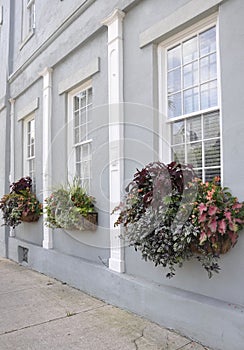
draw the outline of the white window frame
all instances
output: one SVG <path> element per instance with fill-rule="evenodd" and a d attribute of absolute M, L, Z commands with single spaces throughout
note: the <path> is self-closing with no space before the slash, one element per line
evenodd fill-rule
<path fill-rule="evenodd" d="M 161 161 L 168 162 L 172 162 L 171 143 L 171 134 L 170 127 L 172 122 L 183 120 L 187 118 L 218 111 L 220 116 L 220 138 L 221 142 L 220 155 L 220 163 L 221 179 L 223 182 L 223 162 L 222 149 L 223 145 L 222 130 L 221 100 L 221 86 L 220 73 L 219 40 L 219 36 L 218 13 L 215 13 L 210 16 L 202 20 L 177 34 L 175 34 L 158 45 L 158 70 L 159 80 L 158 96 L 160 117 L 159 120 L 159 132 L 160 136 L 159 141 L 159 157 Z M 199 32 L 202 32 L 216 25 L 216 44 L 217 66 L 217 82 L 218 106 L 198 111 L 191 113 L 169 118 L 168 115 L 168 104 L 167 81 L 167 50 L 183 41 L 185 41 Z"/>
<path fill-rule="evenodd" d="M 74 135 L 74 112 L 73 114 L 74 106 L 74 98 L 79 94 L 92 88 L 92 81 L 90 80 L 68 93 L 68 129 L 67 127 L 68 134 L 67 138 L 68 140 L 68 180 L 71 181 L 76 175 L 77 177 L 76 170 L 76 148 L 85 145 L 89 145 L 90 149 L 90 153 L 88 163 L 89 161 L 89 172 L 88 185 L 84 186 L 85 178 L 80 177 L 81 186 L 84 187 L 89 194 L 91 190 L 92 170 L 92 138 L 87 138 L 83 141 L 75 144 Z"/>
<path fill-rule="evenodd" d="M 29 39 L 34 35 L 35 29 L 35 0 L 22 0 L 22 43 L 20 49 L 24 46 Z M 31 17 L 31 22 L 30 20 Z"/>
<path fill-rule="evenodd" d="M 35 120 L 35 116 L 36 115 L 32 114 L 30 116 L 26 117 L 23 121 L 23 156 L 24 160 L 23 165 L 23 176 L 30 176 L 32 179 L 33 183 L 33 190 L 35 190 L 36 176 L 36 168 L 35 170 L 36 164 L 36 133 Z M 32 121 L 34 121 L 34 155 L 30 156 L 28 154 L 28 145 L 29 147 L 28 140 L 28 124 Z M 34 160 L 34 168 L 33 172 L 30 172 L 30 162 Z"/>

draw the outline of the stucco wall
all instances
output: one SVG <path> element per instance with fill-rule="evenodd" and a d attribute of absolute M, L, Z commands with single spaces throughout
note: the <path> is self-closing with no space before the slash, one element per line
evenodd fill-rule
<path fill-rule="evenodd" d="M 124 183 L 121 192 L 131 179 L 136 170 L 149 162 L 159 159 L 159 119 L 158 72 L 158 57 L 157 50 L 159 38 L 140 48 L 141 33 L 190 2 L 189 0 L 147 0 L 135 1 L 123 0 L 95 1 L 56 36 L 51 36 L 80 5 L 80 1 L 47 2 L 37 2 L 36 34 L 20 49 L 20 38 L 18 30 L 20 26 L 20 2 L 15 0 L 15 34 L 13 44 L 13 63 L 9 97 L 15 97 L 15 126 L 16 180 L 23 175 L 22 138 L 22 121 L 17 121 L 18 114 L 32 101 L 38 98 L 39 104 L 35 111 L 36 123 L 36 145 L 37 195 L 42 200 L 42 177 L 43 167 L 42 158 L 43 78 L 38 74 L 46 67 L 53 67 L 52 82 L 52 143 L 49 151 L 53 161 L 52 183 L 54 187 L 67 181 L 69 155 L 67 149 L 67 120 L 68 94 L 75 86 L 60 92 L 60 84 L 88 67 L 91 62 L 99 62 L 99 69 L 91 76 L 93 91 L 93 150 L 91 194 L 95 196 L 99 217 L 99 224 L 96 232 L 67 232 L 60 230 L 54 230 L 54 250 L 46 251 L 41 248 L 43 237 L 42 218 L 35 224 L 22 224 L 16 228 L 16 238 L 9 239 L 9 257 L 18 261 L 18 244 L 29 248 L 29 266 L 70 283 L 108 301 L 139 313 L 167 326 L 172 327 L 217 348 L 229 350 L 232 343 L 234 350 L 241 350 L 243 336 L 239 329 L 243 325 L 244 283 L 242 278 L 244 239 L 241 234 L 237 246 L 220 259 L 221 272 L 209 280 L 205 271 L 195 262 L 187 262 L 182 269 L 177 270 L 176 276 L 171 280 L 165 279 L 165 270 L 161 267 L 156 268 L 149 262 L 142 261 L 140 254 L 129 247 L 125 247 L 125 275 L 115 274 L 106 268 L 110 254 L 109 163 L 109 136 L 107 28 L 100 23 L 117 7 L 125 11 L 124 26 L 124 70 L 125 166 Z M 206 0 L 200 4 L 212 3 L 211 11 L 203 12 L 201 19 L 218 9 L 216 3 L 220 3 L 219 18 L 222 134 L 223 138 L 223 183 L 232 189 L 234 194 L 243 200 L 244 160 L 242 153 L 244 126 L 242 115 L 242 84 L 244 76 L 243 63 L 244 56 L 242 45 L 244 30 L 243 25 L 244 5 L 242 0 L 230 0 L 222 1 Z M 0 135 L 1 149 L 6 150 L 6 111 L 0 113 Z M 0 188 L 6 190 L 7 169 L 3 159 L 0 163 Z M 5 230 L 0 229 L 0 254 L 4 253 Z M 228 325 L 228 314 L 231 320 L 238 318 L 236 325 Z M 214 329 L 216 322 L 220 322 L 216 340 Z M 201 314 L 204 315 L 205 329 L 201 330 Z M 179 30 L 197 21 L 198 17 L 176 30 Z M 51 22 L 45 12 L 55 12 Z M 4 94 L 5 85 L 0 83 L 0 96 Z M 110 292 L 110 283 L 115 290 Z"/>

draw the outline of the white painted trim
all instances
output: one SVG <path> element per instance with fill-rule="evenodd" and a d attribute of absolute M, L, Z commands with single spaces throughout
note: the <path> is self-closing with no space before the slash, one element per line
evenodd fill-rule
<path fill-rule="evenodd" d="M 10 184 L 14 182 L 15 178 L 15 100 L 13 99 L 9 99 L 10 105 L 10 167 L 9 182 Z M 10 230 L 10 237 L 15 237 L 15 231 L 12 227 Z"/>
<path fill-rule="evenodd" d="M 158 71 L 159 77 L 158 82 L 159 86 L 158 90 L 159 108 L 161 118 L 159 118 L 159 130 L 160 134 L 159 151 L 160 160 L 164 162 L 171 162 L 170 139 L 170 124 L 175 121 L 181 120 L 198 115 L 219 111 L 220 115 L 220 120 L 221 160 L 221 180 L 223 183 L 223 146 L 222 129 L 221 106 L 221 99 L 220 64 L 219 29 L 218 12 L 213 14 L 195 24 L 165 40 L 158 45 Z M 218 85 L 218 106 L 211 108 L 194 112 L 190 114 L 168 119 L 167 118 L 167 112 L 168 108 L 167 103 L 167 93 L 166 89 L 167 85 L 166 62 L 167 49 L 174 46 L 178 43 L 189 38 L 197 32 L 209 29 L 214 25 L 216 26 L 217 67 L 218 67 L 217 77 Z"/>
<path fill-rule="evenodd" d="M 0 9 L 0 25 L 4 24 L 3 23 L 3 7 L 1 4 Z"/>
<path fill-rule="evenodd" d="M 67 138 L 68 170 L 68 181 L 71 183 L 74 177 L 75 173 L 75 158 L 74 137 L 74 128 L 73 107 L 73 99 L 76 94 L 81 92 L 90 88 L 92 88 L 92 80 L 88 80 L 90 81 L 87 81 L 83 84 L 81 86 L 77 87 L 68 94 L 68 117 L 67 122 L 68 120 L 67 133 Z M 88 139 L 81 143 L 81 144 L 88 143 L 92 142 L 92 139 Z"/>
<path fill-rule="evenodd" d="M 110 192 L 110 212 L 112 212 L 113 208 L 121 202 L 121 192 L 123 186 L 124 172 L 124 129 L 123 90 L 123 19 L 125 15 L 121 10 L 115 9 L 113 13 L 102 22 L 102 23 L 108 27 L 108 80 L 109 102 L 109 170 Z M 121 273 L 125 272 L 124 247 L 123 240 L 120 239 L 121 228 L 115 228 L 114 226 L 117 216 L 114 214 L 110 216 L 110 251 L 109 268 L 114 271 Z"/>
<path fill-rule="evenodd" d="M 37 97 L 26 106 L 19 112 L 18 111 L 17 117 L 17 121 L 20 121 L 25 118 L 31 114 L 36 110 L 39 108 L 39 98 Z"/>
<path fill-rule="evenodd" d="M 71 76 L 70 76 L 66 79 L 60 82 L 58 86 L 58 93 L 61 94 L 69 91 L 72 90 L 78 85 L 82 84 L 85 80 L 89 79 L 96 73 L 100 71 L 100 58 L 98 57 L 92 61 L 85 67 L 81 69 Z"/>
<path fill-rule="evenodd" d="M 158 42 L 163 40 L 175 33 L 181 31 L 183 27 L 189 24 L 193 21 L 198 22 L 201 17 L 209 15 L 217 10 L 219 5 L 225 0 L 208 0 L 200 1 L 192 0 L 177 9 L 171 14 L 165 18 L 155 24 L 140 34 L 140 47 L 142 48 L 145 46 L 154 42 Z"/>
<path fill-rule="evenodd" d="M 51 188 L 52 180 L 52 171 L 51 148 L 51 129 L 52 107 L 52 74 L 53 70 L 50 68 L 45 68 L 40 74 L 43 78 L 43 151 L 43 204 L 45 207 L 45 198 L 49 196 Z M 44 211 L 43 220 L 43 248 L 48 249 L 53 249 L 53 234 L 52 229 L 46 226 L 45 221 L 46 215 Z"/>
<path fill-rule="evenodd" d="M 29 175 L 29 170 L 27 156 L 27 140 L 28 126 L 28 122 L 32 120 L 35 120 L 35 115 L 33 114 L 31 114 L 23 120 L 23 175 L 25 176 Z M 36 137 L 36 133 L 35 131 L 35 135 Z"/>

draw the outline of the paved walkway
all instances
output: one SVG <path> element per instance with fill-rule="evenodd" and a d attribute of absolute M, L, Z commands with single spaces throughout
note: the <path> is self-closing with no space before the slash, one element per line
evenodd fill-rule
<path fill-rule="evenodd" d="M 26 268 L 8 260 L 0 258 L 0 350 L 7 350 L 87 350 L 180 350 L 203 350 L 207 348 L 188 339 L 133 314 L 119 309 L 87 295 L 67 285 Z"/>

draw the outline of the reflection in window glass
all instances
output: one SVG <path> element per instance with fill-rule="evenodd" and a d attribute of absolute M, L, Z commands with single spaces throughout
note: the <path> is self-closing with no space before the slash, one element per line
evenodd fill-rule
<path fill-rule="evenodd" d="M 178 46 L 173 48 L 169 50 L 167 58 L 168 71 L 169 70 L 173 69 L 181 65 L 181 47 L 179 44 Z"/>
<path fill-rule="evenodd" d="M 85 188 L 88 192 L 90 191 L 91 169 L 91 150 L 90 129 L 91 119 L 92 97 L 92 89 L 90 88 L 77 93 L 73 98 L 73 114 L 74 130 L 73 128 L 74 136 L 75 158 L 75 166 L 76 176 L 80 178 L 81 182 L 81 186 Z"/>
<path fill-rule="evenodd" d="M 220 147 L 221 143 L 220 134 L 220 120 L 219 113 L 215 112 L 216 113 L 209 113 L 194 117 L 186 118 L 183 120 L 171 123 L 171 132 L 172 156 L 173 160 L 182 162 L 192 164 L 198 175 L 202 177 L 205 182 L 212 172 L 220 176 L 221 170 L 221 162 Z"/>
<path fill-rule="evenodd" d="M 174 47 L 167 50 L 167 89 L 169 106 L 168 111 L 168 117 L 172 118 L 218 106 L 217 89 L 217 65 L 216 42 L 216 28 L 213 27 L 203 32 L 198 34 Z"/>

